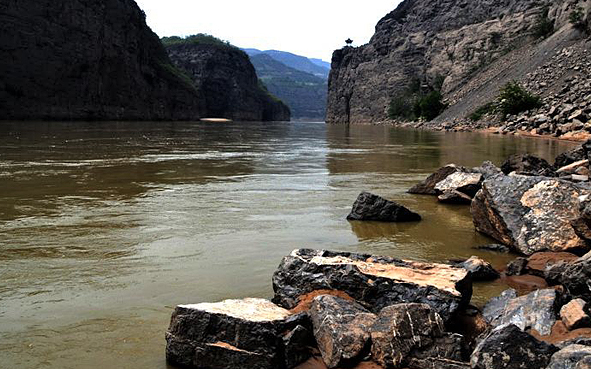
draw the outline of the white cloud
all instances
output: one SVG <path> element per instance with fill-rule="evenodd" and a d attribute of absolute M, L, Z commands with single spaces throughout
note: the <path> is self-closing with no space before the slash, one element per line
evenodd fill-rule
<path fill-rule="evenodd" d="M 302 0 L 295 2 L 263 0 L 240 1 L 236 0 L 212 0 L 208 1 L 182 0 L 135 0 L 146 13 L 148 25 L 160 36 L 187 35 L 198 33 L 207 33 L 228 41 L 237 46 L 264 49 L 277 49 L 311 57 L 317 57 L 329 61 L 333 50 L 344 46 L 344 40 L 349 37 L 358 45 L 368 42 L 374 31 L 375 24 L 385 15 L 396 7 L 399 1 L 371 0 L 367 2 L 347 0 Z"/>

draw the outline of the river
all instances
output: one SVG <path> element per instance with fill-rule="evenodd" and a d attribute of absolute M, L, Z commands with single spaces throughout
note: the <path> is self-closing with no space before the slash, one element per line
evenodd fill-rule
<path fill-rule="evenodd" d="M 488 159 L 498 165 L 510 154 L 528 152 L 550 160 L 575 144 L 558 141 L 482 134 L 415 131 L 382 126 L 330 126 L 320 123 L 276 123 L 102 122 L 40 123 L 0 122 L 0 368 L 165 368 L 164 336 L 174 305 L 243 297 L 272 297 L 271 277 L 281 258 L 295 248 L 319 248 L 380 254 L 427 261 L 442 261 L 480 255 L 500 267 L 509 257 L 471 249 L 476 245 L 493 242 L 474 231 L 468 207 L 438 204 L 434 197 L 405 194 L 406 189 L 447 163 L 475 166 Z M 397 200 L 424 216 L 422 222 L 409 224 L 353 223 L 344 220 L 357 195 L 364 189 Z M 498 283 L 476 284 L 473 302 L 478 304 L 506 287 Z"/>

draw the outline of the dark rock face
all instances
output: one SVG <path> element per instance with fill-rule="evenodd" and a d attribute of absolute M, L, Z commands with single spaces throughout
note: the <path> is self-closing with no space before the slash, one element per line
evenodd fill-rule
<path fill-rule="evenodd" d="M 518 276 L 524 274 L 528 263 L 528 259 L 523 257 L 519 257 L 515 259 L 508 263 L 507 267 L 506 272 L 505 272 L 507 276 Z"/>
<path fill-rule="evenodd" d="M 471 357 L 471 367 L 474 369 L 514 369 L 537 368 L 545 368 L 548 364 L 553 354 L 558 350 L 555 346 L 539 341 L 529 334 L 522 331 L 516 326 L 512 324 L 498 326 L 484 338 L 477 346 Z"/>
<path fill-rule="evenodd" d="M 475 247 L 475 249 L 490 251 L 502 253 L 508 253 L 510 250 L 507 246 L 499 244 L 490 244 L 486 245 L 483 245 Z"/>
<path fill-rule="evenodd" d="M 198 90 L 205 100 L 205 114 L 209 117 L 225 118 L 235 120 L 258 121 L 290 121 L 290 112 L 288 107 L 280 101 L 274 98 L 261 88 L 254 68 L 246 54 L 239 49 L 226 45 L 186 43 L 168 46 L 167 51 L 174 65 L 186 73 L 193 82 Z"/>
<path fill-rule="evenodd" d="M 484 311 L 485 318 L 492 326 L 496 326 L 511 323 L 523 330 L 530 329 L 534 329 L 542 335 L 549 335 L 556 320 L 556 312 L 560 303 L 558 293 L 553 289 L 544 289 L 535 291 L 525 296 L 510 298 L 514 294 L 514 290 L 505 291 L 501 297 L 487 304 Z"/>
<path fill-rule="evenodd" d="M 462 336 L 449 334 L 444 332 L 444 325 L 440 316 L 426 304 L 414 304 L 399 304 L 386 307 L 380 313 L 377 320 L 372 329 L 371 336 L 372 344 L 371 351 L 373 360 L 385 368 L 400 368 L 410 364 L 411 368 L 420 368 L 418 365 L 443 359 L 460 362 L 463 358 L 462 351 Z"/>
<path fill-rule="evenodd" d="M 586 346 L 582 345 L 578 345 L 574 344 L 566 347 L 555 353 L 552 357 L 547 369 L 573 369 L 577 368 L 578 363 L 584 359 L 587 358 L 591 359 L 591 347 Z"/>
<path fill-rule="evenodd" d="M 362 192 L 355 201 L 351 212 L 347 217 L 348 220 L 378 221 L 389 222 L 402 222 L 417 221 L 421 220 L 421 216 L 418 214 L 411 211 L 405 207 L 395 202 L 387 200 L 379 196 L 366 192 Z"/>
<path fill-rule="evenodd" d="M 561 168 L 576 162 L 583 160 L 588 159 L 586 150 L 581 146 L 563 153 L 559 155 L 555 158 L 554 169 L 557 170 Z"/>
<path fill-rule="evenodd" d="M 305 356 L 306 347 L 298 346 L 304 343 L 313 341 L 309 332 L 305 327 L 310 325 L 306 314 L 292 315 L 286 310 L 276 306 L 268 301 L 260 299 L 246 299 L 244 300 L 227 300 L 220 303 L 177 306 L 172 316 L 171 321 L 166 337 L 167 342 L 166 351 L 167 361 L 175 365 L 192 368 L 227 369 L 247 366 L 262 369 L 289 369 L 310 356 L 309 352 Z"/>
<path fill-rule="evenodd" d="M 491 264 L 480 258 L 475 256 L 473 256 L 459 265 L 470 272 L 472 276 L 473 281 L 489 281 L 494 280 L 499 278 L 500 276 L 499 272 L 494 269 Z"/>
<path fill-rule="evenodd" d="M 435 186 L 440 182 L 447 178 L 450 175 L 460 170 L 461 169 L 453 165 L 448 165 L 439 169 L 428 177 L 422 182 L 414 186 L 408 190 L 408 193 L 415 194 L 436 195 L 439 193 L 435 190 Z"/>
<path fill-rule="evenodd" d="M 588 242 L 591 242 L 591 199 L 587 195 L 579 204 L 579 208 L 580 214 L 579 216 L 571 220 L 571 224 L 576 234 L 580 237 Z"/>
<path fill-rule="evenodd" d="M 438 201 L 442 203 L 453 204 L 462 204 L 466 205 L 471 204 L 472 198 L 464 193 L 456 190 L 445 190 L 442 194 L 438 196 Z"/>
<path fill-rule="evenodd" d="M 551 266 L 546 270 L 545 277 L 550 284 L 559 284 L 563 285 L 571 296 L 575 298 L 579 297 L 587 301 L 591 301 L 591 289 L 588 282 L 591 278 L 591 253 L 589 253 L 573 262 L 560 262 Z"/>
<path fill-rule="evenodd" d="M 142 12 L 133 0 L 76 1 L 21 0 L 17 1 L 3 1 L 0 5 L 0 17 L 3 21 L 0 27 L 0 119 L 105 120 L 195 120 L 203 116 L 204 100 L 191 84 L 184 81 L 172 66 L 159 39 L 147 26 Z"/>
<path fill-rule="evenodd" d="M 570 221 L 579 216 L 579 197 L 589 193 L 587 189 L 568 182 L 546 177 L 514 176 L 496 175 L 484 181 L 481 189 L 472 202 L 471 211 L 476 229 L 511 247 L 516 251 L 528 255 L 538 251 L 574 251 L 587 250 L 588 246 L 575 232 Z"/>
<path fill-rule="evenodd" d="M 334 368 L 338 366 L 346 366 L 360 359 L 369 352 L 370 329 L 376 320 L 376 316 L 357 303 L 328 295 L 324 295 L 315 298 L 309 313 L 314 330 L 314 335 L 323 359 L 328 368 Z"/>
<path fill-rule="evenodd" d="M 556 176 L 554 168 L 545 160 L 529 154 L 521 154 L 519 155 L 513 155 L 510 157 L 502 164 L 501 169 L 503 173 L 508 174 L 512 172 L 523 175 L 543 176 L 550 177 Z"/>
<path fill-rule="evenodd" d="M 468 304 L 473 289 L 470 277 L 466 270 L 448 265 L 411 262 L 393 258 L 350 253 L 302 249 L 293 251 L 291 255 L 284 258 L 273 277 L 273 286 L 275 293 L 273 301 L 281 306 L 290 309 L 298 305 L 302 296 L 318 290 L 336 290 L 344 292 L 374 313 L 389 305 L 405 302 L 425 303 L 431 306 L 446 322 L 460 308 Z"/>

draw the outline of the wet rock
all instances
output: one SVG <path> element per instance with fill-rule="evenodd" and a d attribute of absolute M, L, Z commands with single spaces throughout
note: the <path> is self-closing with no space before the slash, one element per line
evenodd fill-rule
<path fill-rule="evenodd" d="M 293 355 L 286 361 L 285 352 L 298 353 L 299 360 L 305 360 L 309 355 L 301 355 L 307 348 L 292 346 L 297 343 L 310 342 L 310 334 L 303 338 L 300 336 L 306 332 L 305 326 L 310 325 L 305 314 L 293 315 L 288 311 L 262 299 L 245 299 L 243 300 L 228 300 L 218 303 L 206 303 L 191 305 L 178 305 L 174 311 L 166 337 L 166 355 L 168 363 L 191 368 L 200 368 L 206 362 L 211 369 L 226 369 L 246 366 L 264 369 L 289 368 L 299 363 L 293 361 Z M 289 334 L 297 330 L 300 337 L 295 339 Z"/>
<path fill-rule="evenodd" d="M 517 174 L 552 177 L 555 176 L 554 168 L 545 160 L 529 154 L 521 154 L 519 155 L 512 155 L 502 164 L 501 169 L 503 173 L 508 174 L 514 172 Z"/>
<path fill-rule="evenodd" d="M 495 297 L 490 300 L 486 304 L 483 309 L 483 316 L 487 323 L 494 326 L 497 326 L 501 324 L 500 322 L 506 309 L 509 302 L 517 297 L 517 292 L 513 289 L 508 289 L 501 293 L 501 295 Z"/>
<path fill-rule="evenodd" d="M 489 245 L 484 245 L 473 247 L 476 249 L 480 250 L 484 250 L 502 253 L 506 253 L 510 252 L 510 248 L 506 246 L 501 244 L 487 244 Z"/>
<path fill-rule="evenodd" d="M 447 321 L 460 307 L 466 306 L 471 297 L 472 285 L 469 273 L 464 269 L 442 264 L 432 264 L 401 260 L 396 258 L 375 256 L 364 254 L 303 249 L 299 249 L 284 258 L 273 277 L 274 302 L 288 309 L 295 307 L 303 296 L 317 290 L 336 290 L 341 291 L 352 297 L 374 313 L 387 306 L 403 302 L 427 303 Z"/>
<path fill-rule="evenodd" d="M 549 335 L 556 320 L 556 312 L 559 301 L 557 291 L 553 289 L 545 289 L 543 290 L 538 290 L 524 296 L 506 299 L 513 293 L 509 292 L 504 296 L 497 300 L 487 309 L 485 306 L 485 317 L 492 326 L 496 326 L 511 323 L 517 325 L 521 330 L 534 329 L 542 335 Z"/>
<path fill-rule="evenodd" d="M 575 232 L 571 224 L 571 220 L 579 216 L 579 196 L 588 194 L 589 190 L 569 182 L 545 177 L 512 176 L 496 175 L 484 181 L 481 189 L 475 197 L 471 205 L 471 211 L 476 229 L 512 247 L 515 251 L 528 255 L 541 251 L 568 251 L 587 250 L 588 246 Z"/>
<path fill-rule="evenodd" d="M 480 188 L 483 175 L 479 173 L 474 173 L 456 172 L 451 174 L 443 180 L 436 184 L 435 189 L 438 193 L 443 193 L 447 191 L 458 191 L 467 195 L 471 198 L 477 193 Z"/>
<path fill-rule="evenodd" d="M 439 169 L 428 177 L 422 182 L 414 186 L 408 190 L 408 193 L 415 194 L 437 195 L 437 191 L 435 189 L 436 184 L 442 181 L 447 178 L 451 174 L 460 171 L 461 169 L 454 165 L 450 164 Z"/>
<path fill-rule="evenodd" d="M 371 352 L 373 360 L 385 368 L 401 368 L 406 366 L 414 359 L 420 361 L 429 361 L 429 359 L 447 359 L 457 361 L 462 361 L 462 336 L 455 334 L 446 334 L 444 330 L 444 323 L 440 316 L 428 305 L 422 304 L 405 303 L 390 306 L 383 309 L 380 313 L 372 329 L 371 336 L 372 345 Z"/>
<path fill-rule="evenodd" d="M 387 200 L 379 196 L 366 192 L 362 192 L 358 197 L 354 204 L 351 212 L 347 217 L 348 220 L 378 221 L 391 222 L 402 222 L 417 221 L 421 220 L 421 216 L 418 214 L 411 211 L 405 207 L 395 202 Z"/>
<path fill-rule="evenodd" d="M 473 281 L 489 281 L 493 280 L 498 279 L 500 275 L 499 272 L 494 269 L 491 264 L 480 258 L 476 256 L 472 256 L 472 257 L 460 264 L 460 266 L 467 270 L 471 273 Z"/>
<path fill-rule="evenodd" d="M 574 369 L 577 365 L 582 359 L 587 357 L 591 358 L 591 347 L 580 345 L 570 345 L 564 348 L 557 352 L 553 355 L 549 364 L 546 369 Z"/>
<path fill-rule="evenodd" d="M 551 266 L 546 270 L 545 275 L 546 280 L 551 284 L 563 285 L 571 296 L 574 298 L 581 298 L 587 301 L 591 301 L 591 292 L 589 284 L 589 280 L 591 279 L 591 253 L 589 253 L 573 262 L 560 262 Z"/>
<path fill-rule="evenodd" d="M 362 358 L 369 350 L 370 329 L 377 317 L 357 303 L 328 295 L 315 297 L 309 313 L 314 329 L 314 334 L 324 362 L 328 368 L 334 368 L 341 365 L 347 366 Z"/>
<path fill-rule="evenodd" d="M 514 260 L 509 263 L 508 263 L 507 267 L 506 272 L 505 272 L 507 276 L 518 276 L 524 274 L 525 270 L 526 267 L 528 262 L 526 258 L 520 257 L 519 257 Z"/>
<path fill-rule="evenodd" d="M 555 346 L 539 341 L 529 334 L 521 330 L 513 324 L 506 324 L 493 329 L 477 346 L 471 357 L 471 367 L 474 369 L 512 369 L 535 368 L 545 368 L 548 364 L 552 356 L 557 350 Z"/>
<path fill-rule="evenodd" d="M 438 201 L 442 203 L 455 204 L 470 204 L 473 198 L 457 190 L 448 190 L 450 189 L 443 191 L 443 193 L 438 196 Z"/>
<path fill-rule="evenodd" d="M 560 310 L 560 316 L 562 321 L 569 330 L 577 329 L 578 328 L 587 327 L 591 325 L 591 319 L 585 311 L 586 302 L 581 299 L 575 299 L 564 305 Z"/>

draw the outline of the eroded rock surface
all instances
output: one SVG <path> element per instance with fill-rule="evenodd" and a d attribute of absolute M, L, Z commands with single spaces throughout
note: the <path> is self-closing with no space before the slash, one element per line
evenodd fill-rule
<path fill-rule="evenodd" d="M 470 272 L 472 276 L 473 281 L 488 281 L 497 279 L 500 275 L 499 272 L 494 269 L 491 264 L 484 260 L 476 256 L 472 256 L 472 257 L 463 262 L 459 265 Z"/>
<path fill-rule="evenodd" d="M 476 173 L 455 172 L 446 177 L 445 179 L 437 183 L 435 187 L 435 190 L 440 193 L 444 193 L 446 191 L 458 191 L 472 197 L 477 193 L 480 188 L 480 185 L 483 178 L 482 174 Z"/>
<path fill-rule="evenodd" d="M 461 362 L 463 344 L 461 335 L 445 333 L 443 320 L 430 306 L 423 304 L 404 303 L 386 307 L 380 313 L 371 333 L 372 345 L 371 349 L 372 359 L 385 368 L 400 368 L 409 365 L 414 368 L 419 368 L 419 365 L 443 359 Z"/>
<path fill-rule="evenodd" d="M 579 196 L 589 193 L 589 190 L 569 182 L 545 177 L 527 176 L 514 176 L 496 175 L 484 181 L 481 189 L 472 202 L 471 209 L 475 226 L 477 230 L 490 236 L 505 244 L 510 245 L 515 251 L 528 255 L 538 251 L 574 251 L 587 250 L 588 246 L 576 233 L 571 224 L 571 220 L 579 217 Z"/>
<path fill-rule="evenodd" d="M 585 311 L 586 303 L 583 299 L 574 299 L 562 307 L 560 311 L 560 316 L 562 321 L 569 330 L 571 330 L 591 325 L 591 319 Z"/>
<path fill-rule="evenodd" d="M 284 258 L 273 277 L 274 302 L 286 308 L 290 309 L 298 305 L 301 297 L 316 290 L 340 290 L 355 299 L 373 312 L 378 312 L 386 306 L 404 302 L 427 303 L 446 321 L 460 308 L 469 302 L 472 291 L 472 284 L 469 274 L 465 269 L 442 264 L 419 263 L 392 258 L 352 253 L 304 249 L 299 249 Z"/>
<path fill-rule="evenodd" d="M 508 174 L 514 172 L 517 174 L 525 175 L 542 176 L 551 177 L 556 176 L 554 169 L 546 160 L 529 154 L 520 154 L 518 155 L 512 155 L 502 164 L 501 169 L 503 173 Z"/>
<path fill-rule="evenodd" d="M 548 282 L 552 284 L 559 284 L 564 286 L 570 295 L 575 298 L 579 297 L 587 301 L 591 301 L 591 289 L 589 285 L 589 281 L 591 278 L 591 252 L 572 262 L 567 262 L 563 261 L 553 265 L 546 270 L 545 277 Z"/>
<path fill-rule="evenodd" d="M 585 358 L 591 358 L 591 347 L 587 346 L 574 344 L 566 347 L 555 353 L 552 357 L 547 369 L 573 369 L 577 368 L 577 364 Z"/>
<path fill-rule="evenodd" d="M 421 216 L 418 214 L 397 203 L 367 192 L 362 192 L 355 201 L 351 212 L 347 217 L 348 220 L 378 221 L 389 222 L 404 222 L 417 221 L 421 220 Z"/>
<path fill-rule="evenodd" d="M 462 171 L 463 169 L 452 164 L 439 168 L 436 172 L 435 172 L 429 176 L 422 182 L 414 186 L 408 190 L 409 193 L 414 194 L 437 195 L 437 191 L 435 190 L 435 186 L 440 182 L 446 179 L 450 175 L 459 171 Z"/>
<path fill-rule="evenodd" d="M 170 325 L 166 335 L 166 360 L 172 364 L 190 368 L 201 368 L 205 365 L 210 369 L 230 369 L 244 366 L 263 369 L 288 369 L 298 364 L 296 357 L 304 361 L 309 355 L 301 355 L 306 351 L 306 347 L 294 347 L 311 340 L 311 332 L 307 332 L 308 319 L 305 314 L 292 315 L 289 311 L 277 306 L 266 300 L 260 299 L 246 299 L 242 300 L 228 300 L 218 303 L 207 303 L 177 306 L 172 316 Z M 296 333 L 300 338 L 293 337 Z M 307 339 L 301 338 L 307 334 Z"/>
<path fill-rule="evenodd" d="M 514 369 L 537 368 L 545 368 L 548 364 L 553 354 L 558 350 L 555 346 L 539 341 L 513 324 L 506 324 L 493 329 L 477 346 L 471 357 L 471 367 L 474 369 Z"/>
<path fill-rule="evenodd" d="M 369 352 L 370 329 L 376 320 L 376 316 L 357 303 L 328 295 L 323 295 L 315 298 L 309 313 L 313 325 L 314 335 L 324 361 L 328 368 L 334 368 L 341 365 L 346 366 L 351 364 L 360 359 Z"/>

